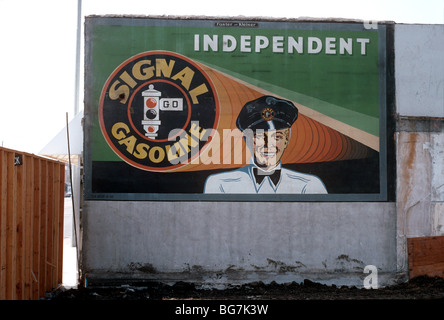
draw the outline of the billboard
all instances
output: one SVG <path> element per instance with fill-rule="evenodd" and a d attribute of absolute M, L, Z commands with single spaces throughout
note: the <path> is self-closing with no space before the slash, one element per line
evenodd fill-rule
<path fill-rule="evenodd" d="M 86 200 L 103 199 L 127 200 L 266 201 L 383 201 L 387 199 L 386 125 L 386 27 L 353 22 L 320 22 L 281 20 L 234 20 L 209 18 L 105 17 L 86 17 L 85 138 L 85 196 Z"/>

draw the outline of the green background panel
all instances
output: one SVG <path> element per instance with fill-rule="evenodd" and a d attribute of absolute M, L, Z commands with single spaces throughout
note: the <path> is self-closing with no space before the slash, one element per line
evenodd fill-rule
<path fill-rule="evenodd" d="M 95 25 L 92 31 L 91 54 L 91 103 L 98 108 L 101 91 L 107 79 L 116 68 L 127 59 L 144 51 L 165 50 L 179 53 L 252 84 L 280 95 L 379 137 L 379 96 L 380 61 L 378 61 L 378 31 L 357 31 L 239 28 L 212 28 L 169 26 L 129 26 Z M 323 41 L 326 37 L 337 37 L 336 48 L 339 53 L 339 38 L 353 38 L 353 54 L 326 55 L 323 49 L 319 54 L 307 54 L 307 37 L 317 37 Z M 107 145 L 101 133 L 96 112 L 93 113 L 92 144 L 93 160 L 110 161 L 120 160 Z M 301 35 L 304 39 L 304 53 L 287 53 L 284 44 L 284 53 L 273 53 L 271 47 L 272 36 L 291 36 L 296 39 Z M 270 46 L 259 53 L 252 52 L 246 53 L 239 50 L 239 35 L 258 35 L 267 36 L 270 40 Z M 219 36 L 219 52 L 194 51 L 194 34 L 200 34 L 201 44 L 203 34 Z M 238 48 L 233 52 L 222 52 L 221 39 L 224 34 L 233 35 L 238 41 Z M 370 39 L 365 56 L 360 54 L 360 44 L 356 42 L 357 37 Z M 251 40 L 253 49 L 255 39 Z"/>

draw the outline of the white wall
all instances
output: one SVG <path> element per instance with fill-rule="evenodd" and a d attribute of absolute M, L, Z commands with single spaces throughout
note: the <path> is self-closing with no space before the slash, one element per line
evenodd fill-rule
<path fill-rule="evenodd" d="M 408 253 L 405 239 L 413 237 L 444 235 L 444 25 L 395 25 L 395 65 L 396 87 L 396 110 L 399 116 L 397 125 L 399 129 L 396 134 L 397 162 L 397 207 L 398 269 L 407 269 Z"/>
<path fill-rule="evenodd" d="M 397 112 L 403 116 L 430 117 L 444 117 L 444 25 L 395 25 L 395 59 L 396 81 L 396 90 Z"/>

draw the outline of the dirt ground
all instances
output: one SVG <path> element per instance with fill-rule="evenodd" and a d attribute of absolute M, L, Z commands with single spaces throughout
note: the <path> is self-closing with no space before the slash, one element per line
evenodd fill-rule
<path fill-rule="evenodd" d="M 256 282 L 221 290 L 213 289 L 200 289 L 191 283 L 181 282 L 171 285 L 156 282 L 142 283 L 133 283 L 121 285 L 98 285 L 85 288 L 72 289 L 60 288 L 51 293 L 47 293 L 46 300 L 67 301 L 114 300 L 440 300 L 444 300 L 444 278 L 420 276 L 403 283 L 392 286 L 375 289 L 370 289 L 320 284 L 306 279 L 301 283 L 278 284 L 274 282 L 267 284 Z"/>

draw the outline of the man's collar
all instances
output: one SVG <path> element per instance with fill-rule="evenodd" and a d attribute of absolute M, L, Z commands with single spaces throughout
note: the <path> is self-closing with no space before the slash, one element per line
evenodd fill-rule
<path fill-rule="evenodd" d="M 279 163 L 273 170 L 267 171 L 264 170 L 259 167 L 254 163 L 254 159 L 251 159 L 250 163 L 251 167 L 252 174 L 255 180 L 256 184 L 261 185 L 261 184 L 266 176 L 268 176 L 276 188 L 278 184 L 280 179 L 281 171 L 281 165 L 280 161 Z"/>

